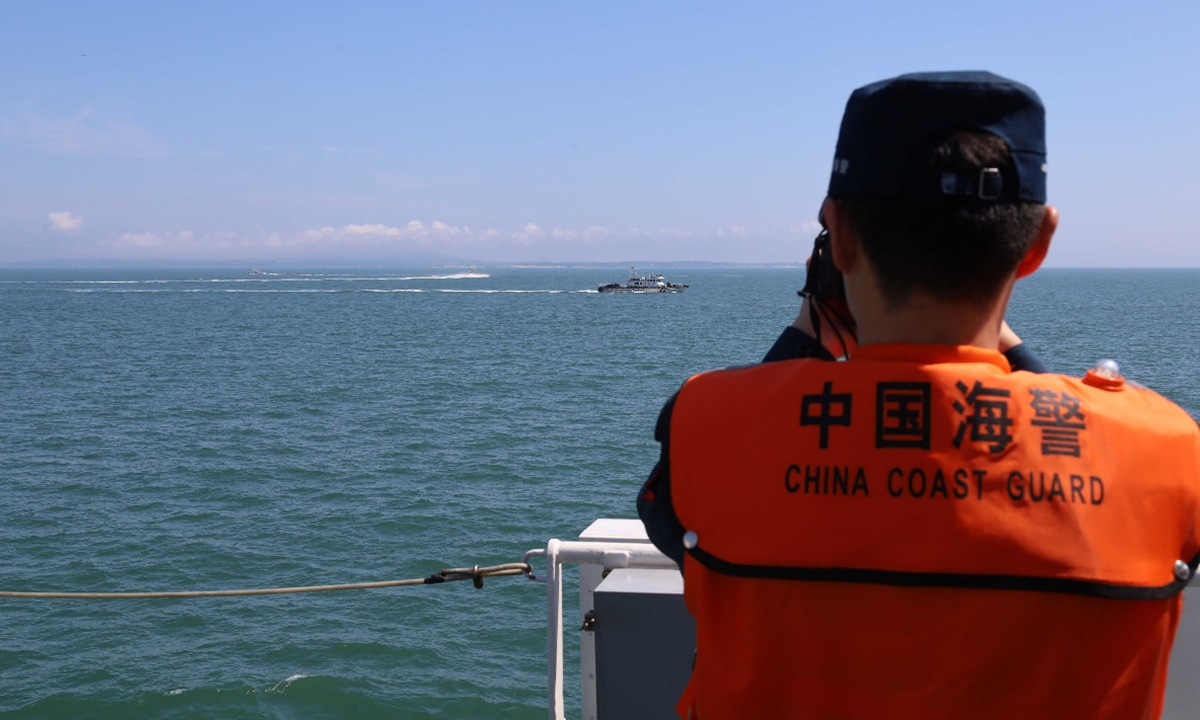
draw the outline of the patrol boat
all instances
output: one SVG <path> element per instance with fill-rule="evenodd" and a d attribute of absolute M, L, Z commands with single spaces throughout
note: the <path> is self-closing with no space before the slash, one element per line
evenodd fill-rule
<path fill-rule="evenodd" d="M 630 266 L 630 279 L 627 284 L 623 285 L 613 282 L 604 283 L 598 286 L 598 292 L 603 293 L 676 293 L 683 292 L 689 286 L 685 284 L 667 282 L 661 273 L 638 276 L 636 267 Z"/>

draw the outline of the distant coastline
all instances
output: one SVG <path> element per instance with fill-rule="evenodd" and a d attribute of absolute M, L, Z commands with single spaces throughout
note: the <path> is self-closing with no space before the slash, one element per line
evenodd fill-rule
<path fill-rule="evenodd" d="M 10 262 L 0 261 L 0 269 L 152 270 L 157 269 L 184 270 L 200 269 L 249 270 L 259 268 L 280 271 L 317 268 L 328 269 L 413 269 L 417 268 L 446 269 L 488 268 L 537 269 L 626 269 L 632 265 L 640 267 L 684 269 L 727 268 L 774 268 L 789 269 L 802 268 L 805 262 L 749 263 L 698 261 L 617 260 L 611 261 L 564 262 L 543 261 L 493 262 L 478 260 L 389 259 L 385 260 L 324 260 L 318 258 L 310 260 L 271 261 L 262 259 L 209 261 L 167 260 L 117 260 L 113 259 L 69 260 L 54 259 Z"/>
<path fill-rule="evenodd" d="M 305 261 L 235 260 L 212 261 L 190 260 L 127 260 L 107 259 L 73 260 L 52 259 L 25 261 L 0 261 L 0 270 L 237 270 L 249 272 L 253 268 L 269 269 L 273 272 L 319 269 L 355 270 L 467 269 L 471 267 L 496 269 L 563 270 L 567 269 L 600 270 L 626 269 L 631 266 L 660 269 L 803 269 L 805 262 L 747 263 L 708 261 L 681 261 L 625 260 L 578 262 L 529 261 L 507 262 L 414 259 L 376 260 L 323 260 L 319 258 Z M 1192 266 L 1159 267 L 1155 266 L 1124 267 L 1110 266 L 1061 266 L 1047 265 L 1042 270 L 1179 270 L 1183 271 L 1200 269 Z"/>

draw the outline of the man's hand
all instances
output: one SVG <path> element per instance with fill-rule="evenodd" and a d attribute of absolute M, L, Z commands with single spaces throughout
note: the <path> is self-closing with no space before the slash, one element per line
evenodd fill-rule
<path fill-rule="evenodd" d="M 1022 344 L 1023 341 L 1016 334 L 1008 324 L 1007 321 L 1003 321 L 999 337 L 999 351 L 1003 353 L 1018 345 Z"/>
<path fill-rule="evenodd" d="M 832 308 L 823 305 L 817 298 L 805 297 L 802 302 L 799 314 L 792 324 L 793 327 L 811 337 L 819 339 L 827 351 L 837 359 L 851 355 L 857 346 L 853 330 L 842 321 L 854 322 L 845 303 L 837 303 L 842 307 Z M 813 325 L 812 318 L 814 308 L 819 316 L 820 330 L 819 336 Z"/>

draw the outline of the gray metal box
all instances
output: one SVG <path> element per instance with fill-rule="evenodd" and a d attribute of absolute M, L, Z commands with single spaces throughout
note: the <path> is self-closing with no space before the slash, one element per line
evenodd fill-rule
<path fill-rule="evenodd" d="M 598 720 L 668 720 L 676 717 L 674 708 L 690 676 L 695 646 L 695 624 L 684 603 L 682 577 L 677 570 L 639 569 L 618 569 L 612 571 L 594 591 L 597 706 Z"/>
<path fill-rule="evenodd" d="M 1200 716 L 1200 587 L 1189 587 L 1184 594 L 1184 610 L 1174 643 L 1168 675 L 1168 682 L 1162 720 L 1193 720 Z"/>

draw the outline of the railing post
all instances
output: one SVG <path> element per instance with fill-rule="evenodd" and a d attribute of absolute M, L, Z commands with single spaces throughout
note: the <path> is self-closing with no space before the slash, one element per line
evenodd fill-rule
<path fill-rule="evenodd" d="M 550 539 L 547 544 L 545 559 L 547 578 L 547 646 L 548 668 L 548 707 L 550 720 L 565 720 L 563 681 L 562 577 L 562 566 L 559 560 L 559 539 Z"/>
<path fill-rule="evenodd" d="M 548 716 L 551 720 L 565 720 L 563 638 L 563 596 L 562 581 L 563 565 L 567 563 L 596 565 L 604 569 L 631 567 L 658 568 L 677 568 L 674 562 L 646 542 L 636 543 L 616 541 L 580 542 L 549 539 L 545 552 L 547 599 L 547 640 Z M 529 551 L 526 558 L 537 552 Z"/>

